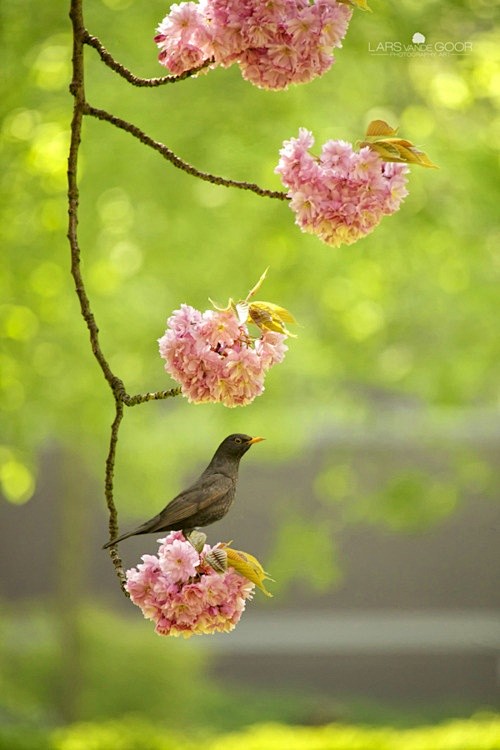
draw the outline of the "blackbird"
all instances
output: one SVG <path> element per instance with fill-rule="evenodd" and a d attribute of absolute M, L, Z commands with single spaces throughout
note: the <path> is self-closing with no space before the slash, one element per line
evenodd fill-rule
<path fill-rule="evenodd" d="M 231 434 L 220 444 L 208 466 L 201 475 L 193 484 L 178 495 L 158 514 L 135 529 L 109 541 L 102 547 L 105 549 L 131 536 L 175 530 L 181 530 L 186 537 L 195 527 L 203 527 L 221 519 L 229 510 L 234 500 L 240 459 L 254 443 L 265 440 L 261 437 L 253 437 L 243 434 Z"/>

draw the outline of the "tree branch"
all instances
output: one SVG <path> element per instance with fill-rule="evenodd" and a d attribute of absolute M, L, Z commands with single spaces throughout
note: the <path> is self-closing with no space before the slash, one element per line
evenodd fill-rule
<path fill-rule="evenodd" d="M 162 400 L 176 396 L 181 394 L 181 387 L 177 387 L 169 390 L 153 392 L 131 396 L 124 394 L 122 398 L 123 403 L 129 407 L 155 400 Z"/>
<path fill-rule="evenodd" d="M 121 400 L 115 399 L 116 412 L 111 428 L 109 447 L 106 463 L 105 476 L 105 495 L 109 516 L 109 529 L 110 539 L 115 538 L 118 534 L 118 520 L 116 508 L 114 501 L 114 470 L 116 458 L 116 451 L 119 429 L 124 414 L 123 404 Z M 130 596 L 124 587 L 126 582 L 126 578 L 121 558 L 118 553 L 117 545 L 113 545 L 110 549 L 110 556 L 118 578 L 119 578 L 122 590 L 126 597 Z"/>
<path fill-rule="evenodd" d="M 178 82 L 194 76 L 214 62 L 213 58 L 208 59 L 201 65 L 196 68 L 186 71 L 178 76 L 172 75 L 150 78 L 143 78 L 136 76 L 128 69 L 116 60 L 102 44 L 98 38 L 92 35 L 86 30 L 84 30 L 83 43 L 94 48 L 98 53 L 102 61 L 110 68 L 133 85 L 140 87 L 158 87 L 166 84 Z"/>
<path fill-rule="evenodd" d="M 165 145 L 160 142 L 156 141 L 139 128 L 131 123 L 113 115 L 104 110 L 93 107 L 86 102 L 84 109 L 85 114 L 107 122 L 131 134 L 142 143 L 156 151 L 176 167 L 193 176 L 216 185 L 227 187 L 232 187 L 251 191 L 260 196 L 282 200 L 288 200 L 287 193 L 280 191 L 273 191 L 264 189 L 253 183 L 228 179 L 201 171 L 181 159 Z"/>
<path fill-rule="evenodd" d="M 83 19 L 82 0 L 71 0 L 70 15 L 73 31 L 72 79 L 70 85 L 70 92 L 74 98 L 74 102 L 67 172 L 68 192 L 68 237 L 71 255 L 71 273 L 74 280 L 76 293 L 80 303 L 80 311 L 89 331 L 90 340 L 92 351 L 114 395 L 116 414 L 112 426 L 105 473 L 105 496 L 109 514 L 110 531 L 115 537 L 118 526 L 116 508 L 114 502 L 113 485 L 114 469 L 119 428 L 123 415 L 123 402 L 127 397 L 123 382 L 112 371 L 100 345 L 99 338 L 99 331 L 86 290 L 80 266 L 80 248 L 78 238 L 78 216 L 79 200 L 78 177 L 78 160 L 84 110 L 86 105 L 85 100 L 83 39 L 86 33 Z M 115 546 L 109 552 L 123 591 L 128 596 L 124 588 L 125 578 L 122 562 Z"/>
<path fill-rule="evenodd" d="M 67 172 L 68 192 L 68 237 L 71 255 L 71 271 L 80 305 L 80 311 L 88 329 L 92 352 L 112 392 L 115 404 L 115 416 L 112 423 L 105 469 L 104 493 L 108 511 L 110 539 L 118 535 L 118 518 L 114 498 L 114 474 L 120 426 L 124 415 L 124 406 L 133 406 L 150 401 L 170 398 L 181 394 L 181 387 L 131 396 L 127 393 L 123 382 L 112 370 L 100 344 L 98 327 L 89 300 L 81 270 L 81 254 L 78 237 L 78 211 L 79 207 L 78 162 L 84 114 L 107 122 L 131 134 L 145 145 L 160 153 L 171 164 L 193 176 L 217 185 L 249 190 L 261 196 L 287 201 L 287 193 L 264 189 L 253 183 L 231 180 L 200 171 L 174 154 L 166 145 L 154 140 L 138 127 L 105 111 L 90 106 L 85 97 L 84 62 L 84 45 L 95 48 L 105 64 L 134 85 L 139 86 L 153 87 L 189 78 L 210 64 L 212 60 L 206 61 L 203 66 L 178 76 L 167 76 L 160 78 L 144 79 L 136 77 L 126 68 L 115 60 L 96 37 L 90 35 L 84 25 L 82 5 L 83 0 L 70 0 L 70 15 L 73 31 L 72 78 L 69 89 L 74 101 Z M 124 594 L 128 596 L 125 586 L 126 577 L 116 544 L 110 548 L 110 556 Z"/>
<path fill-rule="evenodd" d="M 71 125 L 71 134 L 67 173 L 68 189 L 68 237 L 71 253 L 71 271 L 75 284 L 75 288 L 80 304 L 81 313 L 87 325 L 89 332 L 91 345 L 93 353 L 100 366 L 104 376 L 114 393 L 124 390 L 123 383 L 112 371 L 101 349 L 99 339 L 99 330 L 92 312 L 81 273 L 80 262 L 80 251 L 77 232 L 78 220 L 79 195 L 77 174 L 78 168 L 78 156 L 81 139 L 82 120 L 85 107 L 84 73 L 83 58 L 83 46 L 82 39 L 85 32 L 82 13 L 81 0 L 72 0 L 71 5 L 70 17 L 73 25 L 73 74 L 70 86 L 70 91 L 74 98 L 73 115 Z"/>

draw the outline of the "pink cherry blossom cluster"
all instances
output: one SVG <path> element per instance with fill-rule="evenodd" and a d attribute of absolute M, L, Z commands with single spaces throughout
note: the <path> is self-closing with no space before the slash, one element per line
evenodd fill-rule
<path fill-rule="evenodd" d="M 155 631 L 160 635 L 180 636 L 188 638 L 196 634 L 209 634 L 220 631 L 227 632 L 235 628 L 245 608 L 246 600 L 252 598 L 255 585 L 231 568 L 219 574 L 205 561 L 205 557 L 213 548 L 205 544 L 201 553 L 197 552 L 178 530 L 159 540 L 160 546 L 157 555 L 142 555 L 142 563 L 126 572 L 127 581 L 125 586 L 133 603 L 140 607 L 145 618 L 155 621 Z"/>
<path fill-rule="evenodd" d="M 263 392 L 265 375 L 269 368 L 282 361 L 288 348 L 284 343 L 286 335 L 265 330 L 258 339 L 252 339 L 245 324 L 241 324 L 233 310 L 208 310 L 203 313 L 184 303 L 180 309 L 173 312 L 167 323 L 168 327 L 163 337 L 159 339 L 160 356 L 166 360 L 165 369 L 181 386 L 182 393 L 191 403 L 218 402 L 230 407 L 246 405 Z"/>
<path fill-rule="evenodd" d="M 239 64 L 244 78 L 260 88 L 275 90 L 283 89 L 292 83 L 304 83 L 326 72 L 334 62 L 332 48 L 341 47 L 353 10 L 346 4 L 332 0 L 276 0 L 269 2 L 258 0 L 200 0 L 200 2 L 184 2 L 172 5 L 169 13 L 158 27 L 155 41 L 160 49 L 159 61 L 176 76 L 213 58 L 213 65 L 229 66 L 235 62 Z"/>
<path fill-rule="evenodd" d="M 319 158 L 310 154 L 309 150 L 315 142 L 311 131 L 301 128 L 298 137 L 284 142 L 275 172 L 281 174 L 282 182 L 288 189 L 291 209 L 296 213 L 296 222 L 302 231 L 316 235 L 327 244 L 337 247 L 343 244 L 351 244 L 372 231 L 385 215 L 394 213 L 408 193 L 406 189 L 408 167 L 404 164 L 384 162 L 371 148 L 365 146 L 356 153 L 350 143 L 339 140 L 330 140 L 324 144 Z"/>

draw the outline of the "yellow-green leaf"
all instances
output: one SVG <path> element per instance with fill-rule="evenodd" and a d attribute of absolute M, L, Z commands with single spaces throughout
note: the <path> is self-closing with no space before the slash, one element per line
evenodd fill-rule
<path fill-rule="evenodd" d="M 365 11 L 372 12 L 366 1 L 367 0 L 339 0 L 337 1 L 360 9 Z"/>
<path fill-rule="evenodd" d="M 235 571 L 255 584 L 267 596 L 272 597 L 272 595 L 265 587 L 263 582 L 266 580 L 273 580 L 264 570 L 261 564 L 255 557 L 248 553 L 236 550 L 229 547 L 225 547 L 227 558 L 228 566 L 233 568 Z"/>
<path fill-rule="evenodd" d="M 284 308 L 269 302 L 254 302 L 249 305 L 248 310 L 250 318 L 257 326 L 263 330 L 271 330 L 289 336 L 296 337 L 288 331 L 284 324 L 286 322 L 296 323 L 292 314 Z"/>
<path fill-rule="evenodd" d="M 256 301 L 250 304 L 250 308 L 255 307 L 265 310 L 271 315 L 278 317 L 282 320 L 291 323 L 296 323 L 296 320 L 292 314 L 286 309 L 280 306 L 273 303 L 260 301 Z"/>
<path fill-rule="evenodd" d="M 234 303 L 232 299 L 233 298 L 229 298 L 227 305 L 224 307 L 220 306 L 219 304 L 215 302 L 209 297 L 209 302 L 213 305 L 214 309 L 220 312 L 226 312 L 230 310 L 232 308 L 234 308 Z"/>
<path fill-rule="evenodd" d="M 269 267 L 267 267 L 260 277 L 256 284 L 254 286 L 249 292 L 246 297 L 244 301 L 248 302 L 251 297 L 259 290 L 267 275 L 267 273 L 269 269 Z"/>
<path fill-rule="evenodd" d="M 360 148 L 367 147 L 376 152 L 384 161 L 414 164 L 418 164 L 424 167 L 431 168 L 438 168 L 421 149 L 417 148 L 410 140 L 396 137 L 397 133 L 397 129 L 393 129 L 389 124 L 382 120 L 373 120 L 368 126 L 364 140 L 359 143 Z"/>
<path fill-rule="evenodd" d="M 393 144 L 383 141 L 372 142 L 360 142 L 360 148 L 367 146 L 379 154 L 384 161 L 393 161 L 398 162 L 402 161 L 399 151 Z"/>
<path fill-rule="evenodd" d="M 397 134 L 397 129 L 393 129 L 388 123 L 382 120 L 378 119 L 370 122 L 367 128 L 366 134 L 365 136 L 367 140 L 374 138 L 393 136 Z"/>
<path fill-rule="evenodd" d="M 286 309 L 273 303 L 260 301 L 250 302 L 251 299 L 260 288 L 267 275 L 268 269 L 267 267 L 257 282 L 248 293 L 245 299 L 239 300 L 236 304 L 232 298 L 230 298 L 226 307 L 218 306 L 211 298 L 210 301 L 214 308 L 219 311 L 227 311 L 231 309 L 235 312 L 240 325 L 246 324 L 249 319 L 263 331 L 268 330 L 280 333 L 292 337 L 296 337 L 289 332 L 285 326 L 285 322 L 292 323 L 296 322 L 292 314 Z"/>

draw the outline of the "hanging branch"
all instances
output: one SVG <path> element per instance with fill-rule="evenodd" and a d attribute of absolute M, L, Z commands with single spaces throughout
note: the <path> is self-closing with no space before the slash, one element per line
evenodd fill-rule
<path fill-rule="evenodd" d="M 119 399 L 115 397 L 115 416 L 111 428 L 109 447 L 105 467 L 105 497 L 108 510 L 109 519 L 108 524 L 110 538 L 116 538 L 118 531 L 118 519 L 116 507 L 114 500 L 114 471 L 118 438 L 119 428 L 123 418 L 123 402 Z M 117 575 L 120 581 L 121 588 L 125 596 L 130 597 L 125 588 L 126 578 L 121 559 L 118 552 L 117 546 L 110 547 L 110 556 Z"/>
<path fill-rule="evenodd" d="M 74 98 L 74 106 L 71 127 L 71 136 L 67 170 L 68 186 L 68 237 L 71 253 L 71 271 L 75 284 L 75 288 L 80 304 L 81 313 L 88 327 L 92 351 L 114 396 L 116 411 L 116 416 L 112 426 L 109 451 L 106 463 L 105 480 L 105 495 L 109 513 L 110 529 L 117 529 L 117 514 L 113 494 L 113 476 L 119 425 L 123 415 L 122 397 L 125 393 L 123 382 L 113 373 L 100 345 L 98 328 L 86 290 L 80 267 L 80 250 L 77 231 L 78 223 L 79 192 L 77 175 L 79 150 L 85 101 L 83 45 L 84 30 L 81 0 L 72 0 L 70 13 L 73 29 L 73 51 L 72 58 L 73 74 L 70 86 L 70 91 Z M 114 567 L 123 589 L 125 577 L 121 560 L 115 548 L 111 554 Z"/>
<path fill-rule="evenodd" d="M 84 114 L 108 122 L 118 128 L 130 133 L 142 143 L 161 154 L 164 158 L 176 167 L 193 176 L 216 185 L 237 188 L 251 191 L 261 196 L 283 200 L 288 200 L 286 193 L 281 191 L 273 191 L 262 188 L 254 183 L 232 180 L 201 171 L 179 157 L 166 146 L 160 142 L 156 141 L 135 125 L 103 110 L 84 104 Z"/>
<path fill-rule="evenodd" d="M 143 87 L 158 87 L 165 84 L 174 83 L 181 81 L 194 76 L 214 62 L 212 58 L 207 60 L 201 65 L 196 68 L 186 71 L 178 76 L 172 75 L 150 78 L 143 78 L 136 76 L 123 65 L 114 59 L 113 57 L 96 36 L 91 35 L 84 29 L 83 38 L 83 43 L 96 49 L 102 61 L 110 68 L 134 86 Z"/>
<path fill-rule="evenodd" d="M 80 264 L 80 251 L 77 234 L 79 195 L 77 178 L 78 154 L 81 138 L 82 123 L 85 101 L 82 36 L 84 31 L 80 0 L 73 0 L 70 15 L 73 25 L 73 75 L 70 87 L 70 91 L 74 98 L 74 107 L 71 125 L 71 135 L 67 174 L 68 180 L 68 236 L 71 252 L 71 271 L 75 284 L 75 290 L 80 302 L 81 313 L 89 329 L 92 351 L 102 370 L 105 378 L 114 392 L 124 386 L 121 382 L 112 372 L 100 346 L 98 334 L 99 330 L 92 312 L 81 273 Z"/>
<path fill-rule="evenodd" d="M 111 390 L 115 405 L 115 416 L 111 426 L 108 451 L 105 467 L 104 494 L 108 511 L 110 538 L 116 537 L 118 532 L 118 517 L 114 497 L 114 477 L 119 431 L 124 415 L 124 406 L 131 407 L 143 403 L 175 397 L 181 393 L 181 389 L 177 387 L 171 389 L 134 395 L 128 394 L 121 378 L 113 372 L 100 344 L 99 329 L 90 303 L 81 269 L 81 254 L 78 237 L 78 212 L 79 206 L 78 163 L 83 117 L 87 115 L 108 122 L 132 135 L 145 145 L 155 150 L 176 167 L 197 178 L 219 185 L 252 191 L 260 196 L 287 201 L 287 193 L 263 189 L 253 183 L 227 179 L 201 171 L 181 159 L 163 144 L 154 140 L 138 127 L 107 112 L 90 106 L 85 98 L 84 53 L 85 45 L 95 48 L 105 64 L 134 85 L 139 86 L 153 87 L 182 80 L 194 75 L 213 61 L 208 59 L 204 65 L 178 76 L 147 79 L 138 78 L 114 59 L 97 38 L 89 34 L 84 25 L 82 4 L 83 0 L 70 0 L 70 15 L 73 31 L 72 78 L 69 89 L 74 101 L 67 172 L 68 190 L 68 237 L 71 255 L 71 271 L 80 305 L 80 311 L 88 329 L 92 352 Z M 112 562 L 124 594 L 129 596 L 124 587 L 126 580 L 122 562 L 115 544 L 109 549 Z"/>
<path fill-rule="evenodd" d="M 109 516 L 109 528 L 111 536 L 116 536 L 118 528 L 117 512 L 114 500 L 114 471 L 119 429 L 123 416 L 123 405 L 132 406 L 146 401 L 164 399 L 178 395 L 180 389 L 176 388 L 166 391 L 133 396 L 127 394 L 122 380 L 112 371 L 108 361 L 102 350 L 99 339 L 99 331 L 86 290 L 80 263 L 81 254 L 78 239 L 78 213 L 79 201 L 78 178 L 78 160 L 83 117 L 86 105 L 85 100 L 83 44 L 86 33 L 83 22 L 82 7 L 81 0 L 72 0 L 70 15 L 73 27 L 73 53 L 72 57 L 73 73 L 70 90 L 74 98 L 74 106 L 71 127 L 71 134 L 67 173 L 68 183 L 68 237 L 71 254 L 71 273 L 73 277 L 82 315 L 88 327 L 92 351 L 113 394 L 116 413 L 111 429 L 109 449 L 105 469 L 105 495 Z M 125 579 L 123 566 L 116 547 L 109 550 L 112 561 L 123 590 Z"/>

